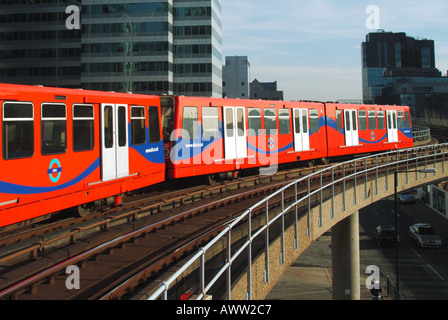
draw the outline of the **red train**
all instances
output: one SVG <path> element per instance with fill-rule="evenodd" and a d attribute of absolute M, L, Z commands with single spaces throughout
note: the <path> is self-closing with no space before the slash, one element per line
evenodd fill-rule
<path fill-rule="evenodd" d="M 408 107 L 246 100 L 144 95 L 4 84 L 0 84 L 0 112 L 2 156 L 0 160 L 0 227 L 32 221 L 63 209 L 74 208 L 83 216 L 103 205 L 118 206 L 125 192 L 156 184 L 171 179 L 205 176 L 212 182 L 236 175 L 241 170 L 261 167 L 275 170 L 279 164 L 329 158 L 337 156 L 413 147 L 412 124 Z"/>

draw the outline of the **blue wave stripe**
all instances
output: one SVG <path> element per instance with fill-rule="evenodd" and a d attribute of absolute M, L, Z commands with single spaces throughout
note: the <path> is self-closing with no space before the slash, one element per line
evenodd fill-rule
<path fill-rule="evenodd" d="M 247 143 L 247 148 L 258 153 L 268 155 L 273 154 L 277 154 L 288 150 L 294 147 L 294 142 L 289 143 L 289 144 L 282 148 L 277 150 L 269 151 L 259 149 L 248 142 Z"/>
<path fill-rule="evenodd" d="M 54 186 L 46 187 L 29 186 L 21 185 L 0 181 L 0 193 L 9 194 L 16 194 L 23 195 L 36 194 L 56 191 L 64 189 L 72 186 L 81 181 L 87 177 L 97 169 L 100 165 L 100 158 L 97 158 L 86 170 L 77 177 L 63 184 Z"/>

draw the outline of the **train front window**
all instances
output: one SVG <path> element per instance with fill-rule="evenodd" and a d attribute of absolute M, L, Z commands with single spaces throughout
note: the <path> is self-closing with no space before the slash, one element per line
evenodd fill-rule
<path fill-rule="evenodd" d="M 131 145 L 141 145 L 146 143 L 146 137 L 145 116 L 145 111 L 144 107 L 140 106 L 131 106 Z"/>
<path fill-rule="evenodd" d="M 159 111 L 158 107 L 154 106 L 149 106 L 148 109 L 149 129 L 149 142 L 152 143 L 156 143 L 160 141 L 160 127 L 159 122 L 160 124 L 159 117 Z"/>
<path fill-rule="evenodd" d="M 411 128 L 411 126 L 410 115 L 408 111 L 406 111 L 405 114 L 405 126 L 407 129 Z"/>
<path fill-rule="evenodd" d="M 25 158 L 33 156 L 34 152 L 34 119 L 33 106 L 31 103 L 19 102 L 5 102 L 3 106 L 3 121 L 2 125 L 3 145 L 2 149 L 3 157 L 6 160 Z"/>
<path fill-rule="evenodd" d="M 42 112 L 41 145 L 42 155 L 58 154 L 66 152 L 67 146 L 67 125 L 66 106 L 63 104 L 42 104 Z"/>

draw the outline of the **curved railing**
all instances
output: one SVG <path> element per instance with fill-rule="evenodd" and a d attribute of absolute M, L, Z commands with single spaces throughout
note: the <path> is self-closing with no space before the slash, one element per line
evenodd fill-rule
<path fill-rule="evenodd" d="M 247 272 L 248 286 L 246 297 L 249 301 L 252 297 L 252 258 L 260 253 L 260 242 L 266 258 L 265 273 L 265 283 L 270 281 L 269 258 L 271 231 L 274 225 L 281 225 L 281 229 L 278 233 L 281 238 L 281 260 L 285 256 L 285 216 L 292 217 L 295 228 L 294 244 L 295 248 L 299 240 L 298 227 L 299 219 L 306 219 L 306 236 L 310 238 L 310 225 L 316 223 L 311 216 L 311 210 L 318 210 L 317 226 L 326 228 L 337 221 L 327 221 L 323 219 L 335 220 L 335 211 L 345 211 L 348 195 L 355 203 L 362 198 L 368 199 L 370 191 L 378 194 L 380 188 L 385 188 L 392 193 L 394 188 L 390 175 L 399 170 L 406 173 L 406 185 L 415 174 L 415 180 L 420 182 L 421 173 L 414 172 L 423 168 L 439 168 L 438 174 L 445 171 L 445 159 L 448 148 L 448 144 L 441 145 L 429 146 L 389 152 L 360 158 L 332 166 L 294 181 L 249 208 L 237 218 L 225 226 L 221 233 L 204 246 L 195 254 L 167 280 L 161 284 L 147 300 L 168 299 L 168 291 L 178 283 L 180 277 L 184 277 L 186 270 L 191 268 L 198 269 L 197 292 L 196 299 L 200 300 L 206 298 L 213 286 L 218 283 L 217 287 L 225 287 L 225 295 L 220 295 L 230 300 L 232 296 L 232 267 L 237 259 L 248 259 L 243 271 Z M 207 255 L 217 256 L 211 253 L 213 246 L 219 242 L 222 248 L 221 260 L 209 263 Z M 241 228 L 242 222 L 246 223 L 243 228 L 245 232 L 240 241 L 233 239 L 234 235 L 231 231 Z M 324 217 L 322 210 L 324 202 L 330 202 L 331 211 L 329 217 Z M 335 208 L 335 196 L 342 197 L 342 207 Z M 256 226 L 253 219 L 256 212 L 261 214 Z M 270 209 L 270 203 L 277 202 L 277 210 Z M 257 249 L 252 248 L 257 240 Z M 425 173 L 425 177 L 433 173 Z"/>
<path fill-rule="evenodd" d="M 430 141 L 431 139 L 431 129 L 427 127 L 418 125 L 413 125 L 413 135 L 414 143 Z"/>

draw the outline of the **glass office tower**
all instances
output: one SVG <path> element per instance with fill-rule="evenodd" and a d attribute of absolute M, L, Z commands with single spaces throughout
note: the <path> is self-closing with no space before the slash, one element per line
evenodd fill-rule
<path fill-rule="evenodd" d="M 0 76 L 0 82 L 31 84 L 41 84 L 50 86 L 73 87 L 105 91 L 128 92 L 152 94 L 171 94 L 222 97 L 222 61 L 221 0 L 188 1 L 180 0 L 79 0 L 78 2 L 70 0 L 0 0 Z M 65 13 L 66 6 L 76 4 L 81 10 L 80 30 L 67 29 L 66 20 L 70 15 Z"/>
<path fill-rule="evenodd" d="M 81 6 L 81 0 L 0 0 L 0 82 L 35 85 L 58 86 L 72 88 L 81 88 L 80 74 L 81 70 L 81 30 L 77 29 L 70 30 L 66 27 L 65 22 L 68 16 L 65 12 L 69 5 Z"/>

